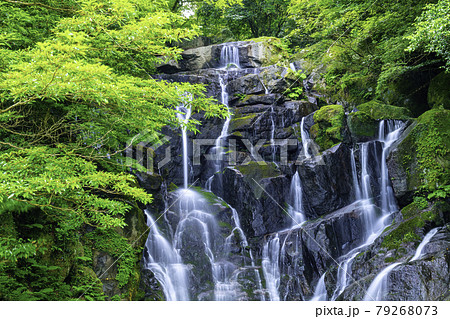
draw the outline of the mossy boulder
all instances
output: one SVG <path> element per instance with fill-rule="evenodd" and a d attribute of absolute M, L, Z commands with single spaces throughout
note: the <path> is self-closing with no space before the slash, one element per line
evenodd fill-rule
<path fill-rule="evenodd" d="M 423 198 L 419 198 L 419 200 L 415 200 L 409 205 L 402 209 L 403 221 L 396 225 L 391 226 L 389 227 L 393 228 L 383 240 L 381 247 L 384 248 L 397 250 L 401 245 L 410 242 L 420 242 L 421 238 L 420 234 L 423 233 L 423 228 L 428 224 L 433 225 L 429 228 L 439 226 L 444 224 L 443 213 L 444 209 L 448 211 L 448 205 L 444 202 L 438 202 L 430 206 L 428 204 Z"/>
<path fill-rule="evenodd" d="M 404 206 L 411 202 L 413 194 L 417 191 L 421 191 L 432 196 L 433 193 L 440 194 L 439 197 L 444 197 L 449 190 L 450 172 L 450 111 L 442 109 L 434 109 L 426 112 L 419 117 L 406 136 L 391 153 L 388 159 L 388 163 L 389 173 L 392 181 L 395 194 L 401 205 Z"/>
<path fill-rule="evenodd" d="M 282 39 L 274 37 L 261 37 L 248 40 L 255 43 L 249 46 L 249 50 L 248 53 L 250 57 L 257 57 L 262 67 L 276 64 L 283 60 L 287 61 L 288 55 L 288 47 L 284 44 Z"/>
<path fill-rule="evenodd" d="M 344 119 L 345 115 L 343 105 L 328 105 L 323 107 L 314 113 L 314 122 L 317 123 L 313 125 L 310 130 L 311 135 L 322 150 L 328 149 L 335 145 L 343 141 L 342 134 L 344 123 Z"/>
<path fill-rule="evenodd" d="M 434 108 L 442 106 L 446 109 L 450 109 L 450 73 L 442 72 L 431 80 L 430 85 L 428 91 L 428 103 L 430 107 Z"/>
<path fill-rule="evenodd" d="M 347 124 L 349 128 L 352 138 L 358 142 L 363 142 L 376 137 L 378 130 L 378 121 L 374 119 L 366 113 L 362 111 L 352 113 L 347 116 Z"/>
<path fill-rule="evenodd" d="M 403 107 L 399 107 L 391 105 L 385 104 L 378 100 L 374 100 L 360 105 L 356 108 L 360 111 L 363 112 L 372 119 L 377 120 L 392 119 L 405 120 L 410 118 L 411 112 L 407 108 Z"/>
<path fill-rule="evenodd" d="M 398 106 L 405 107 L 410 110 L 413 117 L 416 117 L 430 109 L 427 102 L 428 88 L 431 78 L 435 75 L 434 70 L 416 70 L 414 71 L 409 71 L 397 76 L 395 79 L 385 84 L 381 89 L 377 89 L 379 98 L 385 103 Z"/>

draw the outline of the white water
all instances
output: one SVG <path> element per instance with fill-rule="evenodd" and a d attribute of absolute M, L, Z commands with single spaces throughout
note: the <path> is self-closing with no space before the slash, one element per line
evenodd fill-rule
<path fill-rule="evenodd" d="M 189 300 L 188 287 L 188 272 L 187 268 L 183 263 L 181 257 L 176 249 L 161 235 L 155 222 L 148 212 L 149 211 L 145 211 L 147 218 L 147 224 L 150 230 L 146 245 L 148 255 L 144 259 L 146 267 L 144 268 L 150 269 L 162 286 L 166 300 L 170 301 L 185 300 Z"/>
<path fill-rule="evenodd" d="M 358 177 L 357 172 L 355 160 L 354 149 L 352 149 L 351 156 L 351 161 L 352 175 L 354 191 L 355 201 L 361 200 L 361 189 L 358 181 Z"/>
<path fill-rule="evenodd" d="M 309 140 L 310 142 L 309 133 L 304 129 L 304 125 L 305 117 L 303 117 L 301 121 L 301 137 L 302 141 L 303 153 L 306 158 L 310 158 L 311 156 L 308 149 L 309 147 Z"/>
<path fill-rule="evenodd" d="M 383 214 L 388 214 L 398 209 L 395 199 L 394 195 L 393 190 L 389 182 L 388 171 L 386 161 L 387 154 L 391 145 L 397 140 L 399 136 L 404 125 L 401 121 L 386 121 L 382 120 L 380 124 L 379 129 L 379 140 L 384 143 L 382 156 L 381 159 L 381 175 L 382 177 L 381 194 L 382 203 L 381 206 Z"/>
<path fill-rule="evenodd" d="M 240 65 L 239 52 L 238 48 L 232 45 L 224 45 L 221 50 L 220 59 L 221 64 L 223 68 L 240 68 Z"/>
<path fill-rule="evenodd" d="M 387 282 L 388 276 L 392 270 L 396 267 L 402 263 L 398 262 L 391 265 L 382 270 L 376 277 L 372 283 L 369 287 L 364 298 L 364 301 L 378 301 L 382 300 L 385 296 L 386 291 L 387 287 Z"/>
<path fill-rule="evenodd" d="M 189 178 L 188 169 L 188 155 L 187 132 L 187 128 L 186 126 L 190 118 L 191 114 L 191 103 L 187 102 L 177 108 L 177 117 L 180 121 L 182 133 L 183 153 L 183 168 L 184 184 L 184 188 L 188 188 L 188 176 Z M 192 95 L 186 94 L 188 101 L 192 101 Z"/>
<path fill-rule="evenodd" d="M 276 234 L 274 238 L 271 239 L 266 242 L 263 248 L 262 261 L 262 265 L 264 276 L 266 283 L 266 288 L 269 294 L 270 301 L 279 301 L 280 299 L 279 293 L 278 291 L 280 283 L 279 253 L 280 249 L 280 244 L 278 234 Z"/>
<path fill-rule="evenodd" d="M 403 123 L 399 121 L 380 121 L 378 141 L 383 142 L 382 154 L 379 162 L 375 142 L 361 143 L 360 148 L 361 176 L 360 182 L 358 182 L 354 152 L 352 149 L 351 162 L 353 183 L 355 194 L 355 199 L 360 202 L 364 221 L 365 239 L 363 244 L 353 249 L 341 258 L 338 270 L 336 287 L 331 299 L 334 300 L 340 295 L 351 282 L 351 266 L 353 261 L 362 250 L 372 244 L 381 234 L 386 227 L 386 222 L 391 214 L 398 209 L 392 189 L 389 182 L 388 171 L 386 165 L 386 158 L 389 151 L 389 147 L 397 140 L 403 127 Z M 369 152 L 372 150 L 376 157 L 373 162 L 380 167 L 381 174 L 380 179 L 381 214 L 377 213 L 377 209 L 372 188 L 371 179 L 374 178 L 370 175 L 369 168 Z"/>
<path fill-rule="evenodd" d="M 310 301 L 326 301 L 327 299 L 327 292 L 325 284 L 325 277 L 326 273 L 324 273 L 320 278 L 315 288 L 315 292 L 313 296 Z"/>
<path fill-rule="evenodd" d="M 304 213 L 302 199 L 302 190 L 301 181 L 297 170 L 292 179 L 290 187 L 289 204 L 288 211 L 289 215 L 292 219 L 292 227 L 298 227 L 306 221 L 306 217 Z"/>
<path fill-rule="evenodd" d="M 220 63 L 223 67 L 223 68 L 219 70 L 218 75 L 219 82 L 221 89 L 221 102 L 227 109 L 229 112 L 229 96 L 227 92 L 227 85 L 229 72 L 228 71 L 229 69 L 240 68 L 239 63 L 239 53 L 237 48 L 231 45 L 224 45 L 221 50 Z M 205 187 L 207 190 L 211 190 L 211 185 L 215 175 L 214 174 L 218 172 L 222 169 L 223 157 L 225 153 L 224 150 L 224 142 L 228 135 L 228 131 L 231 118 L 229 115 L 225 120 L 225 121 L 220 134 L 216 141 L 212 151 L 215 155 L 214 166 L 214 171 L 212 176 L 206 181 Z"/>
<path fill-rule="evenodd" d="M 433 236 L 437 233 L 438 229 L 439 228 L 435 228 L 428 232 L 416 250 L 415 254 L 411 260 L 409 261 L 414 261 L 419 259 L 423 256 L 422 252 L 425 246 L 429 243 Z"/>
<path fill-rule="evenodd" d="M 369 287 L 364 298 L 365 301 L 376 300 L 374 301 L 379 301 L 384 299 L 388 292 L 388 282 L 387 282 L 389 274 L 399 265 L 403 263 L 398 262 L 391 265 L 385 268 L 378 274 Z M 414 255 L 408 262 L 414 261 L 420 259 L 422 256 L 422 252 L 425 246 L 429 243 L 432 238 L 437 232 L 439 228 L 434 228 L 426 234 L 424 238 L 416 250 Z"/>

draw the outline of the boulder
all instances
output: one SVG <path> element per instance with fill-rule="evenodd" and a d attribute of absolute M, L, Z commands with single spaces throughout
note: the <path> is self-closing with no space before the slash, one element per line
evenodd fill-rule
<path fill-rule="evenodd" d="M 352 172 L 350 159 L 351 153 L 350 149 L 344 144 L 338 144 L 321 155 L 302 161 L 297 167 L 302 183 L 305 207 L 304 208 L 308 218 L 315 218 L 329 213 L 348 205 L 354 200 L 352 178 Z"/>
<path fill-rule="evenodd" d="M 344 119 L 345 118 L 344 109 L 342 105 L 328 105 L 321 108 L 314 113 L 314 120 L 315 124 L 311 127 L 310 132 L 311 136 L 320 147 L 323 150 L 329 149 L 334 145 L 343 141 L 343 137 Z"/>
<path fill-rule="evenodd" d="M 449 160 L 450 152 L 450 111 L 443 109 L 433 109 L 423 114 L 417 119 L 417 123 L 404 133 L 404 138 L 400 139 L 398 144 L 392 146 L 392 151 L 388 158 L 387 163 L 390 177 L 393 183 L 393 188 L 401 206 L 406 205 L 410 203 L 415 192 L 421 188 L 431 193 L 449 183 L 450 177 Z"/>
<path fill-rule="evenodd" d="M 394 79 L 384 85 L 379 93 L 380 98 L 384 103 L 408 108 L 411 112 L 412 117 L 416 117 L 430 109 L 427 102 L 428 89 L 430 81 L 436 74 L 435 68 L 428 70 L 415 70 L 406 72 L 398 76 Z"/>

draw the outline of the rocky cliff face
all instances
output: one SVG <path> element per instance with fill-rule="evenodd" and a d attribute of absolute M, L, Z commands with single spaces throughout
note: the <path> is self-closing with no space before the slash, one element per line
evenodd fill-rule
<path fill-rule="evenodd" d="M 449 298 L 449 242 L 448 199 L 432 198 L 417 204 L 415 192 L 422 186 L 419 169 L 423 163 L 422 154 L 411 147 L 420 136 L 416 125 L 436 125 L 425 114 L 418 121 L 410 118 L 408 110 L 374 101 L 351 109 L 340 105 L 321 106 L 316 100 L 321 95 L 313 90 L 317 74 L 309 74 L 305 81 L 295 77 L 302 62 L 284 66 L 270 65 L 277 57 L 265 43 L 237 42 L 186 50 L 182 61 L 159 66 L 160 78 L 165 80 L 207 84 L 207 94 L 220 100 L 223 92 L 218 77 L 226 78 L 227 103 L 233 113 L 224 143 L 224 160 L 219 169 L 208 159 L 223 128 L 224 120 L 206 119 L 200 114 L 194 116 L 203 122 L 199 134 L 189 134 L 190 182 L 203 189 L 204 196 L 214 197 L 213 214 L 221 227 L 216 236 L 217 248 L 233 271 L 233 298 L 239 300 L 267 299 L 308 300 L 316 293 L 315 289 L 320 276 L 325 275 L 326 299 L 361 300 L 377 274 L 393 262 L 402 262 L 388 276 L 386 300 L 441 300 Z M 189 267 L 190 294 L 194 300 L 210 300 L 217 296 L 217 283 L 210 257 L 205 256 L 203 244 L 198 231 L 194 229 L 183 234 L 184 247 L 179 251 L 183 260 Z M 159 175 L 141 177 L 142 186 L 161 198 L 149 209 L 158 216 L 175 200 L 168 191 L 183 183 L 182 142 L 178 131 L 167 128 L 163 133 L 170 138 L 171 162 L 158 169 Z M 367 239 L 367 209 L 377 218 L 385 215 L 383 199 L 391 184 L 395 196 L 396 208 L 389 212 L 385 229 L 371 241 Z M 403 120 L 402 134 L 390 148 L 385 148 L 386 143 L 378 138 L 381 120 Z M 296 225 L 289 214 L 292 203 L 292 178 L 297 171 L 301 181 L 302 213 L 307 222 Z M 223 45 L 237 48 L 240 69 L 220 64 Z M 171 238 L 169 228 L 176 229 L 180 221 L 175 210 L 170 209 L 158 226 L 166 229 L 165 236 Z M 440 229 L 426 247 L 420 259 L 409 262 L 426 233 L 435 226 Z M 143 286 L 149 295 L 156 283 L 149 270 L 145 270 Z M 211 140 L 200 148 L 200 156 L 193 158 L 193 141 L 199 139 Z M 349 274 L 344 287 L 337 286 L 346 260 Z M 285 90 L 299 86 L 303 93 L 294 99 L 289 97 Z M 165 148 L 156 149 L 155 164 L 167 155 Z M 371 190 L 367 201 L 361 201 L 364 183 Z M 448 162 L 448 142 L 438 161 Z M 439 185 L 448 185 L 448 177 L 439 175 Z M 227 239 L 235 236 L 233 244 L 225 250 Z M 237 213 L 239 225 L 231 213 L 233 208 Z M 389 174 L 390 180 L 383 182 L 382 174 Z M 370 147 L 365 151 L 363 144 L 370 141 Z M 383 156 L 387 157 L 387 167 L 382 164 Z M 448 116 L 448 111 L 441 110 L 441 116 Z M 440 134 L 448 134 L 448 126 Z"/>

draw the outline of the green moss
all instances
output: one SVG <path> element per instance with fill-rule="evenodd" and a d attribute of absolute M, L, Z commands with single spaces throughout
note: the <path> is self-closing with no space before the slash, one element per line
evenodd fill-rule
<path fill-rule="evenodd" d="M 373 119 L 377 120 L 388 119 L 396 119 L 405 120 L 410 118 L 410 112 L 407 108 L 403 107 L 399 107 L 385 104 L 380 101 L 376 100 L 372 100 L 372 101 L 362 104 L 357 107 L 358 110 L 364 112 L 368 116 Z"/>
<path fill-rule="evenodd" d="M 260 197 L 263 191 L 258 184 L 261 180 L 265 178 L 269 178 L 279 176 L 280 172 L 279 171 L 274 163 L 258 162 L 250 162 L 246 165 L 241 165 L 236 167 L 244 176 L 244 178 L 249 185 L 251 185 L 254 194 L 255 194 L 256 198 Z"/>
<path fill-rule="evenodd" d="M 252 161 L 245 165 L 238 166 L 237 168 L 244 176 L 249 178 L 253 178 L 259 181 L 264 178 L 276 177 L 280 174 L 274 163 L 264 163 L 266 162 L 261 163 Z"/>
<path fill-rule="evenodd" d="M 172 184 L 171 182 L 167 188 L 168 191 L 170 192 L 174 191 L 178 189 L 178 186 L 172 182 Z"/>
<path fill-rule="evenodd" d="M 288 44 L 282 39 L 274 37 L 261 37 L 257 38 L 252 38 L 245 41 L 253 41 L 257 43 L 263 43 L 265 47 L 264 54 L 262 61 L 262 66 L 268 66 L 281 63 L 288 64 L 287 62 L 289 57 L 290 51 Z"/>
<path fill-rule="evenodd" d="M 442 106 L 446 109 L 450 109 L 450 73 L 442 72 L 431 80 L 428 92 L 428 103 L 430 107 L 434 108 Z"/>
<path fill-rule="evenodd" d="M 433 109 L 424 113 L 417 119 L 416 124 L 408 135 L 398 146 L 398 158 L 401 165 L 407 176 L 407 189 L 410 191 L 420 191 L 423 197 L 428 196 L 428 199 L 438 198 L 444 198 L 450 195 L 450 188 L 449 184 L 450 176 L 450 111 L 443 109 Z"/>
<path fill-rule="evenodd" d="M 403 209 L 401 214 L 405 217 L 408 216 L 409 218 L 400 224 L 385 237 L 381 245 L 381 247 L 398 250 L 400 245 L 405 242 L 418 242 L 422 238 L 417 234 L 418 230 L 423 228 L 426 222 L 433 222 L 436 224 L 441 224 L 440 213 L 439 209 L 435 205 L 427 211 L 420 211 L 421 204 L 414 202 Z"/>
<path fill-rule="evenodd" d="M 219 204 L 225 207 L 229 207 L 229 206 L 226 202 L 222 200 L 213 193 L 208 191 L 203 190 L 201 187 L 193 187 L 193 189 L 200 194 L 205 199 L 211 204 Z"/>
<path fill-rule="evenodd" d="M 312 126 L 310 130 L 311 136 L 315 139 L 316 143 L 320 146 L 322 150 L 329 149 L 334 145 L 338 143 L 342 142 L 342 129 L 344 125 L 344 119 L 345 113 L 342 105 L 328 105 L 323 107 L 314 113 L 314 120 L 316 124 Z"/>
<path fill-rule="evenodd" d="M 233 131 L 237 131 L 245 129 L 248 129 L 254 121 L 261 113 L 254 113 L 241 117 L 233 118 L 230 123 L 230 130 Z"/>
<path fill-rule="evenodd" d="M 231 134 L 231 135 L 237 137 L 243 137 L 243 136 L 242 132 L 236 131 Z"/>
<path fill-rule="evenodd" d="M 404 219 L 408 219 L 414 217 L 418 212 L 427 208 L 428 207 L 428 203 L 425 198 L 421 197 L 415 197 L 412 203 L 407 206 L 403 208 L 401 212 Z"/>
<path fill-rule="evenodd" d="M 348 125 L 351 133 L 355 136 L 375 137 L 377 133 L 378 129 L 378 122 L 366 113 L 361 111 L 357 111 L 348 115 Z"/>
<path fill-rule="evenodd" d="M 132 281 L 136 269 L 136 265 L 140 260 L 139 251 L 133 248 L 126 239 L 113 230 L 105 230 L 97 229 L 85 235 L 86 242 L 88 246 L 95 250 L 105 252 L 117 259 L 117 274 L 115 279 L 117 280 L 120 288 L 124 287 Z"/>

